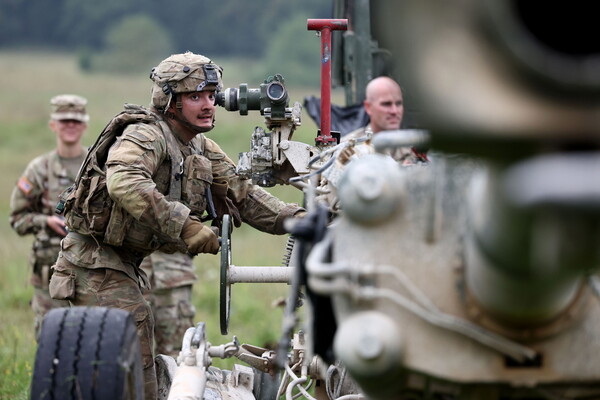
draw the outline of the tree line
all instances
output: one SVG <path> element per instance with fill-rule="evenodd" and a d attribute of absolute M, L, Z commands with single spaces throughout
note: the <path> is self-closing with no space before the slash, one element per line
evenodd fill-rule
<path fill-rule="evenodd" d="M 0 0 L 0 48 L 37 48 L 76 52 L 80 55 L 80 64 L 83 69 L 133 69 L 139 64 L 144 64 L 145 58 L 190 50 L 216 57 L 228 56 L 271 59 L 275 62 L 287 61 L 300 60 L 305 56 L 303 48 L 308 47 L 301 42 L 312 39 L 311 35 L 298 35 L 297 29 L 306 30 L 306 18 L 331 18 L 332 10 L 331 2 L 319 0 L 104 0 Z M 294 54 L 287 54 L 283 57 L 270 55 L 269 51 L 281 50 L 294 47 Z"/>

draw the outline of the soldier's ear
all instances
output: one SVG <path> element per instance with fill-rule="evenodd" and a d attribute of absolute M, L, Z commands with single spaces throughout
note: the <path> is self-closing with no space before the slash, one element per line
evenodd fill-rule
<path fill-rule="evenodd" d="M 370 117 L 371 107 L 371 103 L 367 100 L 365 99 L 363 102 L 363 106 L 365 110 L 365 111 Z"/>
<path fill-rule="evenodd" d="M 49 128 L 54 132 L 56 132 L 57 128 L 57 121 L 52 119 L 50 119 L 48 123 Z"/>

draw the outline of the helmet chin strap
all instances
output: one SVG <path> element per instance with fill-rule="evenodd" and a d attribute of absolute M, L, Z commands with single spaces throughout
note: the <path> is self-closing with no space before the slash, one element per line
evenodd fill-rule
<path fill-rule="evenodd" d="M 195 125 L 189 122 L 183 115 L 181 111 L 182 110 L 181 103 L 177 102 L 176 105 L 176 111 L 175 113 L 168 111 L 165 112 L 165 115 L 169 118 L 176 121 L 182 125 L 186 128 L 195 133 L 204 133 L 209 131 L 213 129 L 215 124 L 215 120 L 213 119 L 212 126 L 208 128 Z"/>

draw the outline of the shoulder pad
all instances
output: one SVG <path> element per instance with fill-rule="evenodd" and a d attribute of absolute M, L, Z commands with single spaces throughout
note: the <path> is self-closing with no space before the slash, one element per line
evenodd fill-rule
<path fill-rule="evenodd" d="M 142 123 L 130 124 L 132 125 L 127 126 L 123 133 L 123 136 L 133 137 L 143 142 L 154 141 L 163 136 L 159 127 L 153 124 Z"/>
<path fill-rule="evenodd" d="M 224 154 L 223 150 L 220 147 L 215 141 L 206 137 L 205 138 L 204 147 L 204 151 L 208 153 L 208 152 L 215 153 L 220 153 Z"/>
<path fill-rule="evenodd" d="M 206 157 L 211 160 L 224 160 L 229 163 L 235 165 L 235 164 L 220 147 L 214 140 L 207 138 L 205 140 L 205 145 L 204 152 Z"/>

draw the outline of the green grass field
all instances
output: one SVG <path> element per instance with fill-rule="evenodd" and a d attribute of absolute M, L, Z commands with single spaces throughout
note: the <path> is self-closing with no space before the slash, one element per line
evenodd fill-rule
<path fill-rule="evenodd" d="M 26 52 L 0 52 L 0 157 L 0 216 L 3 222 L 0 226 L 0 316 L 0 399 L 27 399 L 36 348 L 33 332 L 33 315 L 29 306 L 32 290 L 28 283 L 29 275 L 27 262 L 31 238 L 17 236 L 8 223 L 10 193 L 24 168 L 33 157 L 54 147 L 54 136 L 47 127 L 50 97 L 60 93 L 76 93 L 88 98 L 91 120 L 83 144 L 90 145 L 109 119 L 121 110 L 124 103 L 148 105 L 151 83 L 146 74 L 134 76 L 85 75 L 78 70 L 75 56 L 65 54 Z M 219 329 L 219 257 L 202 255 L 196 258 L 195 263 L 200 280 L 194 290 L 194 303 L 197 309 L 196 321 L 206 321 L 208 340 L 215 345 L 230 341 L 235 334 L 242 343 L 252 343 L 260 346 L 277 341 L 280 333 L 282 310 L 271 305 L 278 299 L 286 296 L 288 288 L 285 284 L 235 284 L 232 289 L 230 336 L 221 336 Z M 235 265 L 275 266 L 281 263 L 287 236 L 271 236 L 245 226 L 235 230 L 232 237 L 233 261 Z M 220 109 L 217 116 L 217 128 L 209 133 L 235 161 L 239 152 L 247 151 L 254 126 L 264 124 L 259 112 L 246 116 Z M 225 66 L 225 87 L 235 87 L 246 81 L 250 87 L 257 87 L 260 82 L 250 82 L 243 74 L 247 66 L 245 61 L 218 61 Z M 313 144 L 317 127 L 307 115 L 303 115 L 303 124 L 295 135 L 295 139 Z M 270 191 L 287 202 L 302 202 L 302 192 L 291 187 L 276 187 Z M 302 102 L 303 97 L 310 94 L 319 96 L 319 88 L 296 90 L 289 88 L 292 101 Z"/>

